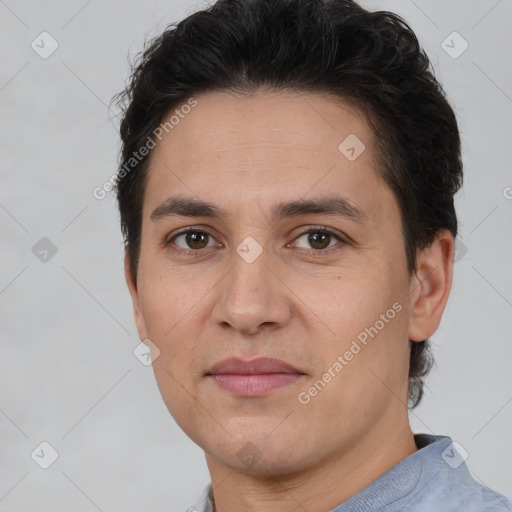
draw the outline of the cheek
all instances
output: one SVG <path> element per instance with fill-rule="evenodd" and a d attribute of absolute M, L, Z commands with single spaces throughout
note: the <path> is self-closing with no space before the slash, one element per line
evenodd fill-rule
<path fill-rule="evenodd" d="M 185 429 L 193 417 L 199 417 L 199 411 L 195 411 L 195 384 L 198 374 L 196 361 L 201 359 L 198 355 L 202 348 L 200 344 L 202 327 L 198 317 L 201 313 L 201 303 L 197 304 L 199 297 L 194 294 L 187 293 L 172 279 L 155 278 L 151 283 L 147 281 L 148 285 L 142 303 L 142 308 L 147 327 L 148 336 L 156 344 L 160 351 L 158 358 L 152 363 L 157 385 L 168 410 L 180 426 Z"/>
<path fill-rule="evenodd" d="M 201 322 L 197 320 L 202 308 L 193 305 L 199 299 L 186 298 L 169 280 L 155 279 L 152 285 L 146 287 L 141 306 L 146 324 L 149 339 L 158 347 L 159 353 L 153 364 L 156 381 L 164 400 L 172 415 L 178 414 L 183 406 L 190 407 L 190 396 L 185 390 L 193 394 L 192 380 L 198 377 L 195 370 L 199 365 L 193 363 L 198 360 L 198 353 L 201 349 L 200 341 L 201 337 Z"/>
<path fill-rule="evenodd" d="M 321 373 L 315 376 L 304 391 L 315 395 L 305 409 L 311 413 L 311 417 L 321 417 L 327 411 L 339 411 L 339 417 L 336 421 L 324 423 L 332 436 L 339 436 L 339 426 L 348 434 L 361 435 L 361 432 L 353 430 L 353 425 L 358 425 L 362 428 L 370 427 L 375 418 L 380 417 L 398 395 L 405 399 L 405 389 L 409 356 L 403 318 L 403 309 L 390 307 L 378 311 L 384 315 L 385 321 L 374 315 L 364 315 L 357 311 L 358 317 L 347 316 L 345 323 L 340 316 L 337 326 L 339 334 L 329 347 L 324 347 L 323 354 L 324 366 Z"/>
<path fill-rule="evenodd" d="M 401 296 L 404 289 L 398 268 L 394 266 L 376 258 L 374 262 L 359 262 L 349 267 L 335 270 L 321 279 L 307 279 L 300 277 L 293 283 L 294 292 L 299 296 L 304 306 L 297 306 L 309 308 L 313 314 L 312 319 L 316 315 L 319 328 L 331 339 L 339 340 L 338 349 L 343 348 L 343 344 L 354 338 L 363 330 L 370 327 L 398 301 L 402 304 Z M 389 313 L 394 317 L 395 310 Z"/>
<path fill-rule="evenodd" d="M 155 340 L 166 344 L 168 339 L 174 338 L 182 323 L 190 321 L 189 317 L 199 299 L 198 293 L 189 281 L 185 280 L 179 269 L 173 271 L 156 261 L 146 265 L 146 270 L 141 275 L 141 286 L 139 291 L 141 310 L 145 320 L 150 338 L 154 336 Z"/>
<path fill-rule="evenodd" d="M 327 281 L 322 293 L 310 291 L 309 297 L 303 301 L 314 305 L 314 311 L 325 324 L 321 328 L 325 334 L 314 337 L 315 347 L 322 352 L 323 372 L 330 370 L 337 375 L 336 383 L 331 387 L 340 389 L 341 397 L 345 392 L 348 400 L 352 397 L 357 397 L 362 393 L 371 401 L 377 391 L 385 386 L 377 379 L 381 376 L 383 381 L 398 384 L 403 377 L 409 359 L 407 334 L 408 318 L 407 303 L 404 299 L 404 295 L 407 291 L 407 277 L 404 264 L 399 257 L 394 259 L 380 254 L 375 261 L 339 276 L 335 275 Z M 332 368 L 339 356 L 343 357 L 343 370 L 337 372 Z M 337 401 L 340 396 L 334 396 L 332 400 Z"/>

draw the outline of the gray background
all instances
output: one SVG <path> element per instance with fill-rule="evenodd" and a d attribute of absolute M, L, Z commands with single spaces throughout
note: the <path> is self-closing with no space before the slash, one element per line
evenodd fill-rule
<path fill-rule="evenodd" d="M 118 118 L 107 110 L 110 98 L 123 87 L 128 74 L 128 56 L 141 50 L 145 38 L 157 34 L 165 26 L 206 4 L 189 1 L 72 1 L 0 0 L 0 150 L 1 160 L 0 217 L 1 238 L 0 271 L 0 511 L 183 511 L 209 480 L 203 453 L 178 429 L 162 401 L 150 366 L 146 367 L 131 353 L 139 343 L 122 269 L 123 253 L 113 194 L 99 201 L 91 193 L 116 171 Z M 511 442 L 512 406 L 512 266 L 512 178 L 511 165 L 512 73 L 510 68 L 512 41 L 512 0 L 364 1 L 365 6 L 399 12 L 414 28 L 431 59 L 459 117 L 465 162 L 465 185 L 457 200 L 461 231 L 452 295 L 440 328 L 433 338 L 437 365 L 429 379 L 423 404 L 410 415 L 413 431 L 449 435 L 469 452 L 468 464 L 475 478 L 512 498 Z M 55 447 L 60 457 L 46 470 L 39 467 L 30 456 L 43 440 Z M 48 31 L 60 46 L 48 59 L 42 59 L 30 46 L 42 31 Z M 470 44 L 468 50 L 454 59 L 440 45 L 455 30 Z M 43 236 L 57 247 L 56 255 L 40 253 Z M 461 40 L 447 39 L 452 53 L 461 50 Z"/>

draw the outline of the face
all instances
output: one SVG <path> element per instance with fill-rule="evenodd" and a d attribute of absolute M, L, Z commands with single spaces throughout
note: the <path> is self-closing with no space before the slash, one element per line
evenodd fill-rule
<path fill-rule="evenodd" d="M 139 335 L 158 348 L 153 365 L 159 389 L 172 416 L 188 436 L 205 450 L 210 460 L 240 471 L 284 472 L 303 469 L 340 455 L 373 431 L 381 435 L 404 410 L 407 397 L 409 350 L 408 340 L 414 330 L 411 300 L 412 281 L 408 273 L 400 215 L 395 196 L 379 176 L 369 128 L 362 114 L 324 95 L 259 92 L 248 98 L 217 92 L 197 96 L 197 106 L 158 142 L 152 153 L 143 209 L 141 249 L 137 285 L 129 281 Z"/>

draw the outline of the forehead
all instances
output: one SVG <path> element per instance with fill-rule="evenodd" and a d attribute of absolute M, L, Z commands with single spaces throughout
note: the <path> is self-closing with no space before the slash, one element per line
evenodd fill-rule
<path fill-rule="evenodd" d="M 379 206 L 379 195 L 389 193 L 375 170 L 376 164 L 371 132 L 363 113 L 331 96 L 320 94 L 260 91 L 249 96 L 222 92 L 210 92 L 195 97 L 198 104 L 167 131 L 152 151 L 144 204 L 144 219 L 148 218 L 154 208 L 169 196 L 177 192 L 207 200 L 217 198 L 225 200 L 236 199 L 238 214 L 241 202 L 256 200 L 257 204 L 279 198 L 295 199 L 317 193 L 324 196 L 335 189 L 357 202 L 369 203 L 368 208 Z"/>
<path fill-rule="evenodd" d="M 364 117 L 360 111 L 331 95 L 280 91 L 258 91 L 245 95 L 218 91 L 205 93 L 196 97 L 197 106 L 163 135 L 162 144 L 158 144 L 153 154 L 156 158 L 161 151 L 172 149 L 177 158 L 192 147 L 194 151 L 190 156 L 219 151 L 236 150 L 236 144 L 243 144 L 257 154 L 259 145 L 265 144 L 265 157 L 272 149 L 272 143 L 283 145 L 289 144 L 294 150 L 323 151 L 327 148 L 336 149 L 343 138 L 352 133 L 365 140 L 367 149 L 371 133 Z"/>

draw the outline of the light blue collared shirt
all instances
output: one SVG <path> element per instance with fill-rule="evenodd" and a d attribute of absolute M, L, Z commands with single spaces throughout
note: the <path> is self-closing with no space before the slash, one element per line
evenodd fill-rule
<path fill-rule="evenodd" d="M 512 511 L 512 501 L 503 495 L 476 481 L 469 472 L 462 449 L 458 450 L 449 437 L 424 434 L 414 434 L 418 451 L 401 461 L 380 477 L 356 494 L 329 512 L 499 512 Z M 211 483 L 205 487 L 196 504 L 188 508 L 186 512 L 213 512 Z"/>

